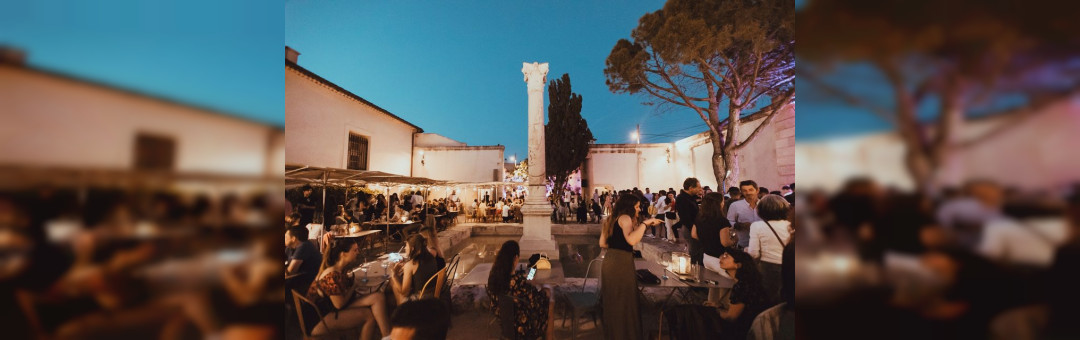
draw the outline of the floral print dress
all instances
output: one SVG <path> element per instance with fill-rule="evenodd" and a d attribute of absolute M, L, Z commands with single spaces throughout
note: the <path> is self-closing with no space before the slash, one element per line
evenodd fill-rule
<path fill-rule="evenodd" d="M 507 294 L 516 298 L 515 307 L 516 311 L 515 315 L 517 334 L 520 338 L 533 339 L 543 336 L 546 332 L 549 303 L 547 293 L 535 287 L 527 281 L 527 273 L 523 270 L 517 270 L 511 277 Z M 489 290 L 488 296 L 492 303 L 492 308 L 496 316 L 500 318 L 501 312 L 498 307 L 498 296 L 492 295 Z"/>

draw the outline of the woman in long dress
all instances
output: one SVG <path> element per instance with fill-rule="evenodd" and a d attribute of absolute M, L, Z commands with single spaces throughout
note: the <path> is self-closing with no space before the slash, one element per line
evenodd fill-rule
<path fill-rule="evenodd" d="M 639 223 L 635 217 L 640 213 L 640 201 L 632 195 L 621 195 L 615 205 L 614 213 L 604 221 L 599 243 L 602 248 L 607 248 L 601 271 L 601 296 L 603 303 L 603 328 L 606 339 L 624 339 L 631 340 L 644 338 L 637 295 L 638 293 L 633 254 L 633 246 L 640 242 L 647 226 L 655 226 L 661 224 L 660 220 L 651 218 Z"/>

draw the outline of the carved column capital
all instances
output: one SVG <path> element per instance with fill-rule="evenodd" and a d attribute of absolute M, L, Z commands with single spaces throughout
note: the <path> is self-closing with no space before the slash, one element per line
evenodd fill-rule
<path fill-rule="evenodd" d="M 524 75 L 524 81 L 528 83 L 528 92 L 543 91 L 546 84 L 546 75 L 549 69 L 548 63 L 540 63 L 536 62 L 530 63 L 524 62 L 523 65 L 522 71 Z"/>

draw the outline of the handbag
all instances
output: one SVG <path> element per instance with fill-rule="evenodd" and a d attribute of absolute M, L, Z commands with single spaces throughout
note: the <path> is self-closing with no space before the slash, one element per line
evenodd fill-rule
<path fill-rule="evenodd" d="M 638 269 L 635 273 L 636 278 L 639 283 L 644 284 L 653 285 L 660 284 L 661 280 L 654 274 L 650 271 L 646 269 Z"/>
<path fill-rule="evenodd" d="M 548 257 L 545 252 L 539 253 L 539 258 L 535 261 L 534 267 L 538 270 L 551 270 L 551 264 Z"/>

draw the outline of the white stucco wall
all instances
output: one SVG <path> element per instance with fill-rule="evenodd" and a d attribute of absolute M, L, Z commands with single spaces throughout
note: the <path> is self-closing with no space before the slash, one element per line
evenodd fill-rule
<path fill-rule="evenodd" d="M 451 146 L 466 146 L 466 143 L 457 141 L 441 135 L 433 133 L 419 133 L 414 135 L 414 147 L 428 147 Z"/>
<path fill-rule="evenodd" d="M 641 189 L 650 188 L 655 192 L 669 187 L 679 189 L 686 177 L 697 177 L 702 186 L 709 186 L 717 191 L 721 190 L 713 173 L 712 162 L 712 146 L 707 133 L 698 134 L 670 143 L 642 144 L 597 144 L 589 151 L 592 185 L 614 185 L 616 190 L 628 189 L 634 187 Z M 794 109 L 790 107 L 778 113 L 771 124 L 763 129 L 748 146 L 739 151 L 740 180 L 751 179 L 771 190 L 778 190 L 782 186 L 795 181 L 794 124 Z M 744 140 L 763 121 L 759 119 L 742 124 L 739 140 Z M 667 155 L 670 149 L 670 163 Z M 735 186 L 732 182 L 726 186 Z"/>
<path fill-rule="evenodd" d="M 348 135 L 352 132 L 368 137 L 369 143 L 368 170 L 375 170 L 401 175 L 410 175 L 410 167 L 414 128 L 411 126 L 313 79 L 290 67 L 286 67 L 284 93 L 286 136 L 286 163 L 325 167 L 346 168 Z"/>
<path fill-rule="evenodd" d="M 1071 182 L 1080 181 L 1080 160 L 1072 149 L 1080 143 L 1080 98 L 1049 107 L 1016 125 L 1009 130 L 957 154 L 953 161 L 942 169 L 945 184 L 957 185 L 970 178 L 988 178 L 1007 185 L 1029 190 L 1057 190 Z M 837 138 L 822 141 L 799 143 L 795 148 L 798 165 L 798 182 L 805 188 L 819 187 L 828 190 L 837 190 L 847 178 L 858 175 L 869 177 L 884 185 L 910 190 L 915 187 L 903 163 L 904 147 L 894 132 L 887 132 Z M 961 140 L 980 135 L 989 128 L 1007 121 L 1004 116 L 970 121 Z"/>
<path fill-rule="evenodd" d="M 638 185 L 639 172 L 638 174 L 639 165 L 638 156 L 635 150 L 629 148 L 616 152 L 597 152 L 591 151 L 588 157 L 590 164 L 589 168 L 591 179 L 589 191 L 593 188 L 604 186 L 612 186 L 617 190 L 628 189 Z"/>
<path fill-rule="evenodd" d="M 273 127 L 201 109 L 163 101 L 92 84 L 51 75 L 24 68 L 0 65 L 0 163 L 27 166 L 95 168 L 124 170 L 133 168 L 136 134 L 143 133 L 172 137 L 176 144 L 174 170 L 178 172 L 204 172 L 221 174 L 263 176 L 280 172 L 280 167 L 269 173 L 268 164 L 276 151 L 271 136 L 282 133 Z"/>
<path fill-rule="evenodd" d="M 413 176 L 460 182 L 484 182 L 501 181 L 503 173 L 503 163 L 504 146 L 456 146 L 454 147 L 415 147 L 413 153 Z M 498 178 L 492 178 L 494 170 L 498 170 Z"/>

